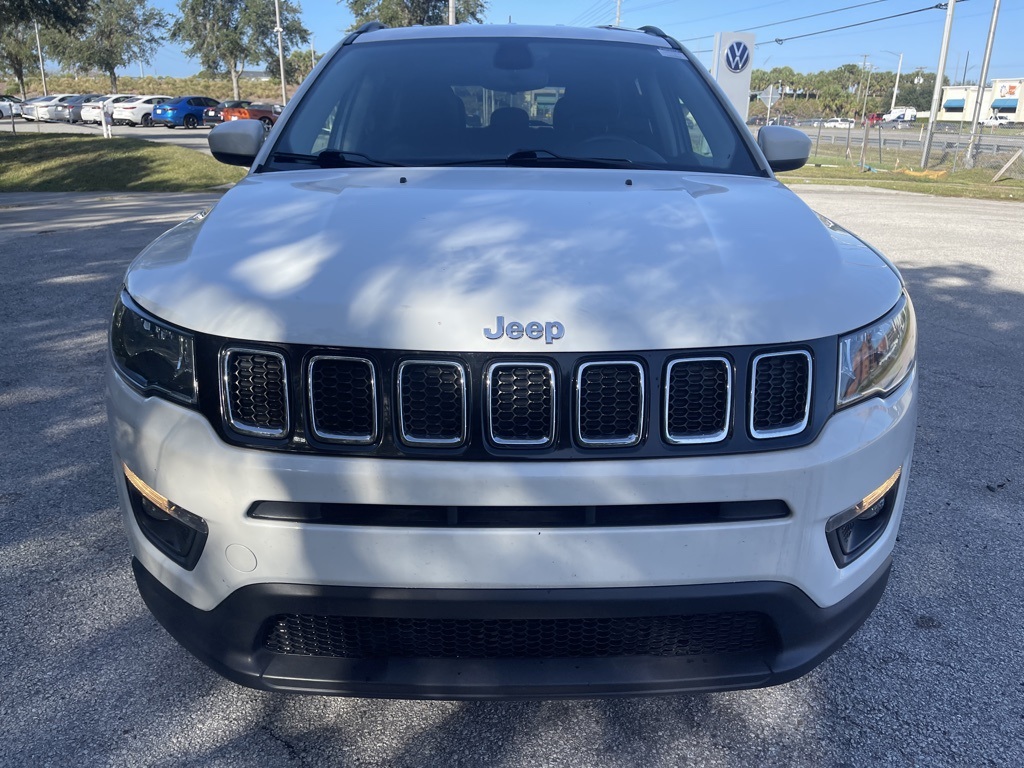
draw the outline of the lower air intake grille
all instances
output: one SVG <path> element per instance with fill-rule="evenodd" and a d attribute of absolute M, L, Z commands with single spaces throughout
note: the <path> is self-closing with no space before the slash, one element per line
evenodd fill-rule
<path fill-rule="evenodd" d="M 263 640 L 264 648 L 281 654 L 351 658 L 465 658 L 488 659 L 511 658 L 598 658 L 632 656 L 672 657 L 739 653 L 765 649 L 773 645 L 771 623 L 764 614 L 749 612 L 643 617 L 518 619 L 447 619 L 280 615 L 272 618 Z"/>
<path fill-rule="evenodd" d="M 800 432 L 806 427 L 809 415 L 811 358 L 807 352 L 798 351 L 760 355 L 754 359 L 753 398 L 751 413 L 751 434 L 757 438 L 777 437 Z"/>
<path fill-rule="evenodd" d="M 284 357 L 278 353 L 250 350 L 228 349 L 224 357 L 224 376 L 225 396 L 230 427 L 241 433 L 265 437 L 281 437 L 288 432 L 288 399 Z"/>
<path fill-rule="evenodd" d="M 499 445 L 542 447 L 554 441 L 555 396 L 554 371 L 550 365 L 542 363 L 527 363 L 523 364 L 499 363 L 489 367 L 488 379 L 490 392 L 489 414 L 490 436 L 493 442 Z"/>

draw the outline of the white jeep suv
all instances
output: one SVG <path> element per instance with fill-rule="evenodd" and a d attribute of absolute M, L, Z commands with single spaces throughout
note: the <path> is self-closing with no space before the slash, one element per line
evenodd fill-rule
<path fill-rule="evenodd" d="M 216 206 L 161 235 L 129 268 L 112 316 L 108 406 L 117 484 L 141 594 L 158 620 L 186 648 L 229 679 L 263 689 L 408 698 L 538 697 L 662 693 L 758 687 L 791 680 L 819 664 L 863 623 L 885 589 L 907 486 L 916 423 L 916 318 L 894 265 L 851 233 L 816 215 L 772 175 L 805 163 L 810 139 L 792 128 L 762 127 L 756 143 L 699 61 L 661 31 L 470 25 L 389 29 L 373 22 L 349 36 L 321 62 L 268 135 L 258 121 L 232 121 L 212 130 L 213 155 L 252 169 Z"/>

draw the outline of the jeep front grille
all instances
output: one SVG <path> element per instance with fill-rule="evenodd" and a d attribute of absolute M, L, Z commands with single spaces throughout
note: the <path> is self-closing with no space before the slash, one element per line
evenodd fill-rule
<path fill-rule="evenodd" d="M 719 442 L 725 438 L 729 432 L 731 409 L 731 366 L 727 359 L 718 357 L 673 360 L 668 364 L 665 385 L 665 435 L 668 442 L 676 444 Z"/>
<path fill-rule="evenodd" d="M 222 373 L 225 411 L 229 425 L 239 433 L 258 437 L 279 438 L 287 434 L 289 427 L 289 414 L 287 376 L 284 358 L 281 353 L 237 348 L 229 348 L 224 352 Z"/>
<path fill-rule="evenodd" d="M 375 442 L 377 434 L 376 376 L 373 364 L 365 358 L 321 355 L 312 358 L 309 365 L 308 376 L 311 428 L 315 438 L 335 443 L 364 444 Z"/>
<path fill-rule="evenodd" d="M 497 445 L 505 446 L 543 447 L 552 444 L 555 434 L 555 380 L 553 367 L 546 363 L 495 363 L 489 367 L 487 377 L 489 396 L 488 422 L 490 439 Z"/>
<path fill-rule="evenodd" d="M 451 446 L 463 444 L 466 437 L 467 411 L 465 370 L 460 363 L 448 361 L 427 361 L 413 360 L 403 362 L 398 369 L 399 411 L 398 422 L 402 441 L 410 445 L 426 445 Z"/>
<path fill-rule="evenodd" d="M 582 445 L 593 446 L 634 446 L 641 440 L 644 412 L 644 375 L 642 365 L 632 361 L 615 361 L 611 362 L 589 362 L 580 364 L 577 375 L 577 438 Z"/>
<path fill-rule="evenodd" d="M 773 438 L 799 433 L 805 429 L 809 418 L 811 395 L 811 356 L 804 350 L 763 354 L 755 357 L 753 364 L 752 406 L 750 412 L 750 429 L 754 438 Z"/>

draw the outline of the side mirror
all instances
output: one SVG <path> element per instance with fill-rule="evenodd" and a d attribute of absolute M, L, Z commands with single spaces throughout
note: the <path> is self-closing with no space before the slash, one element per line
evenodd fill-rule
<path fill-rule="evenodd" d="M 226 164 L 250 167 L 261 148 L 267 133 L 261 120 L 246 119 L 223 123 L 213 128 L 208 136 L 210 150 L 215 159 Z"/>
<path fill-rule="evenodd" d="M 795 170 L 805 165 L 810 155 L 812 143 L 810 137 L 798 129 L 781 126 L 766 126 L 761 128 L 758 134 L 757 142 L 773 171 L 778 172 Z"/>

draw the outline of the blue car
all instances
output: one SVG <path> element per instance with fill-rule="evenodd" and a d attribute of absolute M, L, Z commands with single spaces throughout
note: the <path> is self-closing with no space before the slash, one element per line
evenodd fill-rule
<path fill-rule="evenodd" d="M 183 126 L 187 128 L 194 128 L 204 124 L 203 113 L 206 108 L 215 106 L 219 103 L 216 99 L 200 96 L 185 96 L 176 98 L 159 105 L 154 109 L 152 117 L 154 124 L 162 124 L 168 128 Z"/>

